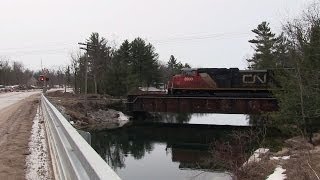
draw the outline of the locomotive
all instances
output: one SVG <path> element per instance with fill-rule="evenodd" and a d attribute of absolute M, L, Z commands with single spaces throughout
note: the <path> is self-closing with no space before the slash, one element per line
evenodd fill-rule
<path fill-rule="evenodd" d="M 183 68 L 181 74 L 174 75 L 169 81 L 167 86 L 168 94 L 171 95 L 198 95 L 221 96 L 238 96 L 236 97 L 246 96 L 255 97 L 253 96 L 264 97 L 268 97 L 272 95 L 270 89 L 273 83 L 273 72 L 270 70 L 240 70 L 237 68 Z"/>

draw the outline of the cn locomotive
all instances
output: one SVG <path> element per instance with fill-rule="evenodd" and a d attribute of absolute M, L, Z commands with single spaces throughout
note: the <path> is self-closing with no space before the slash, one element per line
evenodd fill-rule
<path fill-rule="evenodd" d="M 252 96 L 266 97 L 271 96 L 270 88 L 273 83 L 273 75 L 272 71 L 268 70 L 240 70 L 237 68 L 183 68 L 181 74 L 174 75 L 169 81 L 167 86 L 168 94 L 171 95 L 199 95 L 222 96 L 247 96 L 254 97 Z"/>

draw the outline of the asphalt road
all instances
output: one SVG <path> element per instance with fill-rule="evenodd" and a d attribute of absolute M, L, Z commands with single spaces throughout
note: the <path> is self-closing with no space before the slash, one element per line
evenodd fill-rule
<path fill-rule="evenodd" d="M 38 94 L 42 91 L 38 90 L 33 90 L 35 91 L 25 92 L 16 92 L 0 93 L 0 110 L 18 102 L 19 101 L 24 99 L 30 96 L 36 94 Z"/>
<path fill-rule="evenodd" d="M 19 92 L 1 93 L 0 96 L 0 163 L 0 179 L 25 179 L 26 158 L 30 153 L 28 146 L 29 140 L 31 135 L 31 131 L 34 117 L 35 117 L 39 103 L 40 95 L 39 91 L 35 91 L 31 92 Z"/>

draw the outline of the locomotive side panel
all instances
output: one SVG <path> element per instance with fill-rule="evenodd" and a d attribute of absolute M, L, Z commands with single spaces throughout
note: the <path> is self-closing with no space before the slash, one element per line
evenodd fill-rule
<path fill-rule="evenodd" d="M 226 88 L 232 88 L 232 72 L 234 72 L 230 69 L 224 68 L 200 68 L 199 70 L 198 68 L 198 73 L 203 76 L 207 74 L 212 80 L 216 85 L 215 89 Z"/>
<path fill-rule="evenodd" d="M 254 89 L 265 89 L 269 87 L 270 83 L 270 71 L 266 70 L 240 70 L 237 68 L 229 68 L 231 69 L 223 68 L 202 68 L 198 70 L 199 74 L 208 74 L 215 83 L 217 84 L 216 89 L 234 89 L 236 90 L 237 88 L 242 89 L 247 89 L 245 88 Z"/>
<path fill-rule="evenodd" d="M 271 71 L 265 70 L 240 70 L 237 68 L 229 68 L 231 69 L 223 68 L 198 68 L 200 69 L 193 70 L 188 74 L 181 74 L 173 76 L 169 82 L 168 87 L 168 92 L 173 94 L 177 93 L 181 94 L 185 94 L 196 93 L 194 94 L 203 93 L 219 93 L 223 92 L 236 93 L 238 92 L 247 93 L 259 91 L 263 92 L 268 92 L 268 88 L 270 87 L 270 82 L 272 78 L 270 78 Z"/>
<path fill-rule="evenodd" d="M 239 88 L 245 88 L 262 89 L 266 89 L 269 87 L 270 83 L 270 75 L 269 71 L 265 70 L 241 70 L 243 71 L 239 71 L 239 75 L 238 79 L 240 83 L 239 84 Z"/>
<path fill-rule="evenodd" d="M 211 89 L 216 87 L 212 86 L 211 85 L 206 83 L 201 76 L 174 76 L 172 79 L 173 84 L 173 88 L 176 89 Z"/>

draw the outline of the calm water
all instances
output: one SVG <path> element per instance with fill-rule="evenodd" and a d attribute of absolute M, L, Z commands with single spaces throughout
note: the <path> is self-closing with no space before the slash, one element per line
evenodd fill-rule
<path fill-rule="evenodd" d="M 215 179 L 220 180 L 230 179 L 230 176 L 223 169 L 214 167 L 214 160 L 210 151 L 210 144 L 216 140 L 223 140 L 231 130 L 222 126 L 213 126 L 213 124 L 224 125 L 248 126 L 249 122 L 245 115 L 232 115 L 212 114 L 208 115 L 198 114 L 183 114 L 178 116 L 170 114 L 162 115 L 160 117 L 146 120 L 147 121 L 135 121 L 132 125 L 119 129 L 96 132 L 92 132 L 92 146 L 102 157 L 118 174 L 123 180 L 144 180 L 171 179 L 175 180 L 184 179 Z M 242 128 L 240 127 L 233 127 L 236 129 Z"/>

